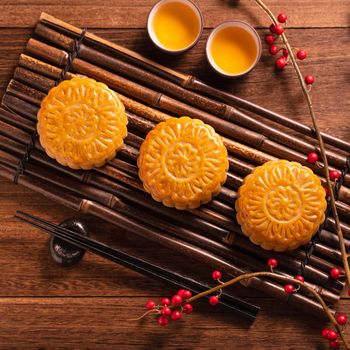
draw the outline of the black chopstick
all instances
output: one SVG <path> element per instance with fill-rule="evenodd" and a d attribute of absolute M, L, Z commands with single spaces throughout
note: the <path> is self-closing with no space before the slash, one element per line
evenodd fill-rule
<path fill-rule="evenodd" d="M 18 211 L 16 217 L 23 221 L 28 223 L 82 249 L 89 251 L 116 263 L 123 265 L 148 276 L 162 280 L 182 289 L 188 289 L 195 293 L 198 293 L 208 289 L 209 286 L 191 278 L 180 275 L 174 271 L 170 271 L 146 261 L 135 257 L 73 231 L 54 224 L 24 212 Z M 222 304 L 249 318 L 249 319 L 254 320 L 259 310 L 257 306 L 225 293 L 221 297 Z"/>

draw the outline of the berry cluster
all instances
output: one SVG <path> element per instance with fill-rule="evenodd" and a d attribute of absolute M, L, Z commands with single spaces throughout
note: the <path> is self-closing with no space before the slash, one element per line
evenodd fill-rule
<path fill-rule="evenodd" d="M 192 313 L 193 309 L 192 305 L 186 301 L 191 298 L 193 294 L 189 290 L 185 290 L 181 289 L 176 294 L 172 296 L 171 300 L 168 298 L 162 298 L 161 305 L 156 305 L 154 301 L 151 300 L 147 301 L 146 306 L 147 310 L 151 311 L 153 310 L 160 315 L 157 320 L 158 324 L 162 326 L 166 326 L 169 322 L 169 318 L 175 321 L 180 319 L 184 314 L 188 314 Z"/>
<path fill-rule="evenodd" d="M 341 343 L 340 342 L 338 338 L 338 333 L 334 330 L 328 328 L 324 328 L 322 331 L 322 337 L 327 340 L 329 340 L 329 344 L 330 348 L 334 349 L 338 349 L 339 348 Z M 342 313 L 338 313 L 336 316 L 336 322 L 337 322 L 339 326 L 343 326 L 344 327 L 347 323 L 347 318 L 346 314 Z"/>
<path fill-rule="evenodd" d="M 319 159 L 319 157 L 317 153 L 316 152 L 312 152 L 308 154 L 307 158 L 307 162 L 311 164 L 316 164 Z M 336 181 L 340 179 L 341 175 L 341 173 L 337 170 L 330 170 L 329 172 L 329 176 L 331 181 Z M 323 187 L 325 188 L 326 196 L 327 198 L 329 195 L 329 191 L 328 187 Z"/>
<path fill-rule="evenodd" d="M 210 296 L 209 301 L 210 305 L 214 306 L 218 304 L 219 303 L 219 299 L 221 294 L 221 289 L 219 295 L 216 295 Z M 222 276 L 222 274 L 221 272 L 216 270 L 217 271 L 213 271 L 212 276 L 212 278 L 216 281 L 220 283 L 223 283 L 220 280 Z"/>
<path fill-rule="evenodd" d="M 343 275 L 341 270 L 339 268 L 335 267 L 334 266 L 331 270 L 330 268 L 329 276 L 331 279 L 338 280 L 336 279 L 340 278 L 345 276 Z M 348 289 L 348 294 L 350 297 L 350 289 Z"/>
<path fill-rule="evenodd" d="M 285 293 L 290 294 L 292 294 L 297 291 L 297 290 L 293 284 L 286 284 L 284 287 L 284 289 Z M 268 267 L 270 268 L 273 273 L 273 269 L 278 266 L 278 260 L 274 259 L 275 258 L 270 258 L 267 262 Z M 294 279 L 302 283 L 305 281 L 303 276 L 299 275 L 298 275 L 294 277 Z"/>
<path fill-rule="evenodd" d="M 152 300 L 147 301 L 146 306 L 147 311 L 146 314 L 153 311 L 160 315 L 157 319 L 158 324 L 162 326 L 168 325 L 170 320 L 176 321 L 182 318 L 183 314 L 191 314 L 193 311 L 193 306 L 189 302 L 189 300 L 192 296 L 192 292 L 188 290 L 181 289 L 170 299 L 166 297 L 161 299 L 161 305 L 156 305 L 156 303 Z M 218 304 L 221 293 L 220 289 L 220 294 L 216 295 L 210 296 L 209 301 L 210 305 L 214 306 Z M 214 271 L 212 274 L 212 278 L 220 283 L 222 283 L 220 280 L 223 274 L 219 271 Z"/>
<path fill-rule="evenodd" d="M 341 343 L 338 338 L 338 333 L 334 330 L 326 328 L 322 330 L 322 337 L 329 340 L 329 344 L 330 348 L 334 349 L 338 349 Z M 345 326 L 347 322 L 347 318 L 346 314 L 342 313 L 338 313 L 336 317 L 336 322 L 341 326 Z M 330 270 L 329 274 L 330 278 L 335 280 L 341 277 L 341 270 L 335 267 Z M 293 284 L 285 284 L 284 289 L 285 293 L 290 295 L 297 291 L 297 290 Z M 270 258 L 267 262 L 268 267 L 273 271 L 273 267 L 274 268 L 278 266 L 278 262 L 275 258 Z M 305 281 L 304 277 L 298 274 L 294 279 L 300 281 L 298 282 L 304 283 Z M 350 295 L 350 289 L 349 291 L 349 297 Z"/>
<path fill-rule="evenodd" d="M 286 47 L 279 48 L 276 44 L 277 41 L 280 37 L 285 31 L 285 27 L 283 25 L 287 22 L 287 17 L 284 13 L 280 13 L 277 17 L 279 24 L 272 23 L 269 27 L 271 34 L 265 36 L 265 40 L 269 47 L 269 53 L 272 55 L 277 55 L 281 50 L 282 56 L 278 57 L 275 63 L 277 68 L 281 70 L 285 68 L 289 61 L 289 53 Z M 296 57 L 300 60 L 304 60 L 307 56 L 306 50 L 298 49 L 296 53 Z M 315 81 L 314 76 L 310 75 L 306 75 L 304 79 L 307 85 L 312 85 Z"/>
<path fill-rule="evenodd" d="M 151 300 L 147 301 L 146 306 L 147 312 L 142 316 L 139 319 L 152 312 L 158 314 L 157 323 L 162 326 L 165 326 L 169 324 L 170 320 L 176 321 L 182 318 L 183 314 L 188 314 L 192 313 L 193 309 L 191 302 L 202 297 L 215 292 L 219 294 L 210 296 L 209 303 L 214 306 L 218 304 L 223 288 L 231 284 L 232 280 L 225 283 L 221 281 L 222 273 L 216 270 L 212 272 L 212 277 L 219 285 L 205 292 L 192 297 L 192 293 L 188 290 L 181 289 L 169 299 L 170 298 L 162 298 L 160 305 L 156 305 L 154 301 Z M 322 330 L 322 337 L 328 340 L 330 348 L 337 349 L 340 347 L 343 336 L 343 328 L 347 323 L 347 316 L 343 313 L 338 313 L 335 317 L 330 319 L 335 327 L 335 329 L 326 328 Z M 284 290 L 287 295 L 291 295 L 298 292 L 303 285 L 305 281 L 304 277 L 300 275 L 296 275 L 293 280 L 287 279 L 289 283 L 284 286 Z M 275 275 L 277 276 L 274 270 L 279 264 L 278 260 L 274 258 L 269 258 L 267 264 L 273 274 L 265 272 L 267 276 Z M 329 278 L 336 280 L 342 276 L 342 270 L 334 266 L 329 272 Z M 304 288 L 310 291 L 312 289 L 306 283 Z M 263 271 L 258 274 L 264 273 Z M 253 274 L 247 274 L 250 276 Z"/>

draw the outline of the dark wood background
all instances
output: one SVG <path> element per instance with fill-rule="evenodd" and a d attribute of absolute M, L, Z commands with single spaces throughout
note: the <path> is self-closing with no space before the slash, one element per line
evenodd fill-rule
<path fill-rule="evenodd" d="M 249 349 L 327 349 L 328 345 L 319 335 L 324 325 L 321 321 L 256 292 L 237 287 L 236 293 L 261 306 L 262 310 L 255 322 L 251 324 L 221 307 L 211 308 L 204 301 L 194 305 L 194 314 L 166 328 L 160 328 L 152 317 L 140 322 L 127 320 L 141 314 L 147 299 L 170 295 L 174 292 L 170 287 L 88 254 L 78 266 L 65 269 L 55 266 L 48 254 L 46 235 L 17 221 L 14 217 L 15 210 L 23 210 L 57 222 L 75 214 L 69 210 L 54 203 L 31 191 L 0 179 L 0 349 L 57 348 L 134 349 Z M 247 77 L 234 81 L 226 81 L 212 73 L 205 60 L 204 47 L 210 28 L 227 19 L 244 19 L 256 27 L 263 38 L 269 23 L 266 17 L 251 0 L 232 1 L 218 0 L 196 0 L 204 15 L 206 29 L 199 44 L 187 53 L 177 57 L 164 55 L 151 45 L 145 30 L 147 14 L 154 0 L 62 0 L 58 1 L 40 0 L 0 0 L 0 98 L 3 93 L 16 65 L 18 58 L 42 10 L 80 27 L 86 26 L 99 35 L 140 52 L 165 64 L 195 75 L 220 87 L 305 123 L 310 123 L 297 80 L 290 67 L 278 75 L 273 68 L 273 60 L 266 52 L 266 45 L 260 64 Z M 293 46 L 305 48 L 310 55 L 302 65 L 303 72 L 315 74 L 316 80 L 312 93 L 320 125 L 323 130 L 346 139 L 350 137 L 349 120 L 350 101 L 349 40 L 350 4 L 348 0 L 266 0 L 276 14 L 283 9 L 288 15 L 288 35 Z M 165 264 L 175 264 L 209 279 L 212 267 L 200 265 L 194 261 L 170 254 L 167 250 L 130 237 L 127 232 L 119 232 L 101 222 L 92 221 L 94 234 L 136 254 L 142 254 Z M 350 302 L 344 297 L 338 305 L 339 310 L 350 312 Z"/>

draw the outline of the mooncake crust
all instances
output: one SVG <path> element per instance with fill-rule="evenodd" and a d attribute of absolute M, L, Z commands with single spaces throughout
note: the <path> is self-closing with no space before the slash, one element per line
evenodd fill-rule
<path fill-rule="evenodd" d="M 249 175 L 245 179 L 238 192 L 238 198 L 235 204 L 237 220 L 243 232 L 251 241 L 267 250 L 281 251 L 292 250 L 309 242 L 325 219 L 326 202 L 324 189 L 319 178 L 308 168 L 296 162 L 291 162 L 283 160 L 268 162 L 258 167 Z"/>
<path fill-rule="evenodd" d="M 222 184 L 226 181 L 226 173 L 229 167 L 227 150 L 222 139 L 211 126 L 205 124 L 200 120 L 187 117 L 172 118 L 157 125 L 147 136 L 140 149 L 140 153 L 138 158 L 139 176 L 146 191 L 150 193 L 155 200 L 161 202 L 166 206 L 181 209 L 194 209 L 205 203 L 209 202 L 214 196 L 220 192 Z"/>
<path fill-rule="evenodd" d="M 56 87 L 52 88 L 42 102 L 38 115 L 37 131 L 40 137 L 40 143 L 50 157 L 56 159 L 60 164 L 75 169 L 89 169 L 102 166 L 109 160 L 115 157 L 117 151 L 123 144 L 123 140 L 127 135 L 127 117 L 125 113 L 125 108 L 115 92 L 106 85 L 89 78 L 77 77 L 62 82 Z"/>

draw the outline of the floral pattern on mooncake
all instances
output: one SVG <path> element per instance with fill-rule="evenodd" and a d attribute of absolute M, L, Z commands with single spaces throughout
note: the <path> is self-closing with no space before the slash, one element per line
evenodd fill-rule
<path fill-rule="evenodd" d="M 76 77 L 71 80 L 62 82 L 56 87 L 52 88 L 42 102 L 38 115 L 38 122 L 37 129 L 40 136 L 40 142 L 48 155 L 56 160 L 61 164 L 76 169 L 88 169 L 101 166 L 107 161 L 115 157 L 116 152 L 123 144 L 123 140 L 127 134 L 127 119 L 124 106 L 114 91 L 110 90 L 105 84 L 97 82 L 93 79 Z"/>
<path fill-rule="evenodd" d="M 320 179 L 308 168 L 298 163 L 284 160 L 268 162 L 256 168 L 253 173 L 247 176 L 238 192 L 238 198 L 236 202 L 237 220 L 241 226 L 243 233 L 249 237 L 251 241 L 267 250 L 283 251 L 295 249 L 309 242 L 325 219 L 326 202 L 324 189 L 321 185 Z"/>
<path fill-rule="evenodd" d="M 181 209 L 193 209 L 198 207 L 203 203 L 209 202 L 213 196 L 219 193 L 222 185 L 226 180 L 226 172 L 229 166 L 227 151 L 221 138 L 212 127 L 199 120 L 186 117 L 172 118 L 157 125 L 147 136 L 141 147 L 138 160 L 139 174 L 146 191 L 150 193 L 155 200 L 161 202 L 166 206 Z"/>

